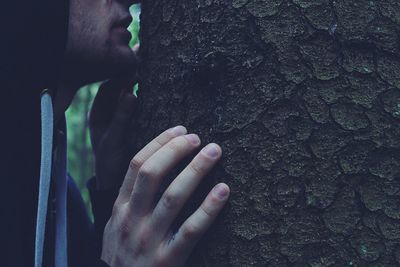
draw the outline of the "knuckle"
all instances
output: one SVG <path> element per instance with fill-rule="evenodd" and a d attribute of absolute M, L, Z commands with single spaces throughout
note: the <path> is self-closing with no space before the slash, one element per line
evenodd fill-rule
<path fill-rule="evenodd" d="M 154 174 L 151 168 L 148 167 L 144 165 L 139 169 L 137 177 L 137 179 L 144 180 L 146 180 L 154 176 Z"/>
<path fill-rule="evenodd" d="M 112 217 L 118 217 L 118 218 L 122 216 L 129 216 L 130 211 L 127 207 L 128 204 L 127 203 L 123 203 L 119 201 L 118 202 L 118 198 L 114 203 L 113 207 L 112 208 Z"/>
<path fill-rule="evenodd" d="M 108 220 L 104 228 L 104 236 L 108 235 L 106 234 L 110 232 L 111 232 L 112 224 L 112 220 L 110 220 L 112 219 Z"/>
<path fill-rule="evenodd" d="M 151 241 L 150 236 L 151 238 L 151 233 L 150 229 L 147 228 L 149 227 L 142 227 L 144 228 L 140 231 L 138 237 L 137 235 L 136 248 L 134 251 L 135 257 L 137 257 L 141 255 L 144 255 L 148 249 Z"/>
<path fill-rule="evenodd" d="M 140 235 L 138 239 L 138 252 L 142 252 L 146 251 L 149 243 L 149 240 L 147 236 L 141 235 Z"/>
<path fill-rule="evenodd" d="M 127 217 L 126 217 L 122 219 L 121 219 L 119 227 L 119 232 L 121 241 L 123 242 L 129 239 L 129 238 L 131 234 L 131 224 Z"/>
<path fill-rule="evenodd" d="M 168 142 L 167 146 L 172 150 L 176 152 L 180 152 L 183 151 L 185 144 L 184 139 L 185 138 L 181 136 L 173 138 L 170 142 Z"/>
<path fill-rule="evenodd" d="M 205 164 L 202 164 L 198 161 L 194 161 L 189 164 L 190 171 L 196 175 L 200 176 L 204 174 L 205 173 L 205 169 L 206 169 L 204 165 Z"/>
<path fill-rule="evenodd" d="M 143 165 L 143 161 L 136 156 L 130 161 L 129 167 L 131 170 L 136 171 Z"/>
<path fill-rule="evenodd" d="M 163 139 L 162 141 L 162 136 L 159 137 L 154 139 L 155 143 L 158 147 L 162 147 L 164 144 Z M 172 135 L 171 137 L 169 136 L 164 137 L 168 140 L 172 138 Z M 168 135 L 168 133 L 165 134 Z"/>
<path fill-rule="evenodd" d="M 169 260 L 164 256 L 162 255 L 156 255 L 155 260 L 155 266 L 161 266 L 159 267 L 166 266 L 167 266 L 167 264 L 171 261 Z"/>
<path fill-rule="evenodd" d="M 131 217 L 132 217 L 126 204 L 114 204 L 113 209 L 113 213 L 111 218 L 110 221 L 112 221 L 114 226 L 115 231 L 119 234 L 120 240 L 123 242 L 128 239 L 131 235 L 132 231 L 132 222 Z"/>
<path fill-rule="evenodd" d="M 200 207 L 202 211 L 206 216 L 210 218 L 214 218 L 216 215 L 217 211 L 214 207 L 219 203 L 216 202 L 220 202 L 217 199 L 213 200 L 213 196 L 208 204 L 209 205 L 204 205 L 204 204 L 201 206 Z"/>
<path fill-rule="evenodd" d="M 118 202 L 115 202 L 112 208 L 112 215 L 113 217 L 118 216 L 116 215 L 120 213 L 120 209 L 121 209 L 119 205 L 119 204 L 116 203 Z"/>
<path fill-rule="evenodd" d="M 172 210 L 179 206 L 180 202 L 181 202 L 181 198 L 176 194 L 166 191 L 162 199 L 163 206 L 168 210 Z"/>
<path fill-rule="evenodd" d="M 189 224 L 182 228 L 182 238 L 185 240 L 191 240 L 196 239 L 199 233 L 199 231 L 198 227 L 193 224 L 194 223 L 189 223 Z"/>
<path fill-rule="evenodd" d="M 176 137 L 176 136 L 172 131 L 168 130 L 164 131 L 164 135 L 163 133 L 160 137 L 167 139 L 165 140 L 170 140 Z"/>

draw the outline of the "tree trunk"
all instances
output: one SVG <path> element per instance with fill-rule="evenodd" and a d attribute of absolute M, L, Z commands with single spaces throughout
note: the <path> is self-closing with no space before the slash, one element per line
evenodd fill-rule
<path fill-rule="evenodd" d="M 194 253 L 187 266 L 216 267 L 281 266 L 395 266 L 400 264 L 400 62 L 399 52 L 400 3 L 396 0 L 147 0 L 142 3 L 141 45 L 143 60 L 140 85 L 141 111 L 137 128 L 140 133 L 137 149 L 165 129 L 180 124 L 187 126 L 190 132 L 198 133 L 204 144 L 213 141 L 221 145 L 224 155 L 220 164 L 206 180 L 193 201 L 189 204 L 183 217 L 190 213 L 200 202 L 209 188 L 219 180 L 230 184 L 232 194 L 228 206 Z"/>

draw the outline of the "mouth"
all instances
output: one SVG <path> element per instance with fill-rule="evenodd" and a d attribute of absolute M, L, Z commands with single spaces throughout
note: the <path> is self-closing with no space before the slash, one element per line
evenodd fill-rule
<path fill-rule="evenodd" d="M 132 17 L 130 16 L 128 16 L 118 21 L 113 25 L 114 30 L 119 37 L 117 38 L 119 39 L 125 44 L 129 43 L 132 37 L 131 33 L 129 32 L 127 28 L 128 28 L 132 21 Z"/>
<path fill-rule="evenodd" d="M 130 16 L 128 16 L 116 22 L 114 26 L 118 28 L 122 27 L 123 28 L 128 28 L 132 21 L 132 17 Z"/>

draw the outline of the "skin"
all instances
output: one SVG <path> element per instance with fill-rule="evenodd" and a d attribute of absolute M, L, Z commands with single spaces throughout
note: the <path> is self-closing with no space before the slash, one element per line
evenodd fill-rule
<path fill-rule="evenodd" d="M 176 126 L 162 133 L 148 144 L 137 154 L 133 156 L 125 149 L 125 134 L 127 125 L 132 119 L 136 99 L 128 90 L 135 81 L 138 47 L 132 50 L 128 45 L 129 39 L 124 29 L 129 25 L 117 24 L 129 15 L 129 6 L 134 2 L 121 0 L 70 0 L 70 15 L 67 48 L 64 67 L 54 103 L 56 120 L 60 119 L 76 93 L 81 86 L 91 82 L 108 79 L 100 88 L 90 114 L 90 128 L 96 163 L 96 182 L 99 190 L 120 188 L 119 194 L 114 206 L 112 215 L 105 228 L 101 259 L 113 267 L 127 266 L 144 267 L 178 267 L 183 266 L 195 245 L 207 230 L 225 205 L 229 196 L 229 187 L 221 182 L 212 189 L 202 204 L 180 227 L 176 233 L 171 233 L 171 225 L 185 203 L 191 196 L 201 181 L 222 156 L 222 149 L 216 144 L 208 144 L 195 156 L 191 162 L 173 181 L 156 204 L 155 199 L 162 180 L 179 162 L 190 155 L 201 146 L 200 138 L 195 134 L 189 134 L 184 126 Z"/>

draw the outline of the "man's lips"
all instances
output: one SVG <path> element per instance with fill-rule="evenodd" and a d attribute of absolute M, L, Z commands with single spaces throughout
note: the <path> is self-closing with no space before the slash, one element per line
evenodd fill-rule
<path fill-rule="evenodd" d="M 115 29 L 114 27 L 114 32 L 116 32 L 122 39 L 124 43 L 128 43 L 131 40 L 132 36 L 130 32 L 125 28 L 123 27 L 116 27 Z"/>
<path fill-rule="evenodd" d="M 118 27 L 129 28 L 127 27 L 131 24 L 132 20 L 132 17 L 130 16 L 128 16 L 122 19 L 117 21 L 114 25 L 114 27 L 120 28 Z"/>
<path fill-rule="evenodd" d="M 131 40 L 132 36 L 130 32 L 127 29 L 131 23 L 132 21 L 132 17 L 130 16 L 126 16 L 126 17 L 120 20 L 113 25 L 114 31 L 121 37 L 124 42 L 124 43 L 128 43 Z"/>

